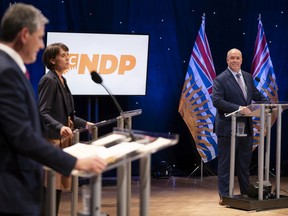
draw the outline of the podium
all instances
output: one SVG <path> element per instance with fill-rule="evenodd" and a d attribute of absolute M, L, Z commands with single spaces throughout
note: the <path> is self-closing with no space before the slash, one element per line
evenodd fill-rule
<path fill-rule="evenodd" d="M 225 115 L 225 117 L 231 117 L 231 141 L 230 164 L 229 189 L 229 197 L 223 197 L 223 204 L 229 207 L 246 210 L 260 210 L 278 208 L 284 208 L 288 207 L 288 197 L 280 195 L 280 185 L 281 153 L 281 136 L 282 114 L 283 111 L 288 108 L 288 102 L 278 102 L 280 103 L 258 104 L 257 103 L 249 105 L 248 107 L 252 112 L 248 115 L 241 115 L 239 110 Z M 260 139 L 258 147 L 258 198 L 245 197 L 238 195 L 234 195 L 235 153 L 235 142 L 238 136 L 245 136 L 245 134 L 239 134 L 239 128 L 236 124 L 236 119 L 241 116 L 242 117 L 260 117 Z M 271 198 L 263 197 L 264 187 L 270 184 L 269 177 L 270 149 L 271 127 L 271 118 L 277 117 L 276 142 L 276 168 L 275 197 Z M 266 141 L 264 144 L 265 136 L 266 131 Z M 265 150 L 265 158 L 264 155 L 264 148 Z"/>
<path fill-rule="evenodd" d="M 179 139 L 179 134 L 167 134 L 136 130 L 132 130 L 132 117 L 140 114 L 142 110 L 135 110 L 122 113 L 117 118 L 101 122 L 95 124 L 96 128 L 93 129 L 93 139 L 85 143 L 79 143 L 78 139 L 76 144 L 63 150 L 77 157 L 83 154 L 87 154 L 87 156 L 92 156 L 94 149 L 96 155 L 102 157 L 108 161 L 108 165 L 104 172 L 117 168 L 117 216 L 130 216 L 131 184 L 131 163 L 136 160 L 140 160 L 140 209 L 140 215 L 145 216 L 149 215 L 150 183 L 151 173 L 150 168 L 151 164 L 151 155 L 156 152 L 173 145 L 177 144 Z M 102 175 L 97 175 L 93 173 L 86 173 L 75 170 L 72 171 L 72 189 L 71 212 L 71 216 L 80 216 L 84 215 L 95 216 L 101 216 L 101 201 Z M 89 207 L 89 213 L 78 211 L 77 207 L 78 203 L 78 177 L 82 177 L 89 178 L 89 188 L 91 192 L 91 197 Z M 49 215 L 55 215 L 55 178 L 53 177 L 54 171 L 50 170 L 48 189 L 47 200 L 49 200 Z M 114 128 L 112 132 L 101 137 L 97 136 L 98 127 L 117 122 L 117 128 Z M 84 131 L 80 130 L 77 133 Z"/>

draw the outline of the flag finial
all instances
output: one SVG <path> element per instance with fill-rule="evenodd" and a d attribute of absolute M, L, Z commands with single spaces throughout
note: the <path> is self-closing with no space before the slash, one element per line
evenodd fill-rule
<path fill-rule="evenodd" d="M 202 18 L 202 23 L 205 22 L 205 13 L 203 13 Z"/>

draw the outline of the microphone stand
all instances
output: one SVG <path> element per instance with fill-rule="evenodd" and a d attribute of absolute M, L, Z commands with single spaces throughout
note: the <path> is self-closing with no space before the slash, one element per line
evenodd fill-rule
<path fill-rule="evenodd" d="M 121 116 L 122 116 L 123 112 L 123 111 L 119 104 L 114 96 L 103 83 L 100 83 L 100 84 L 108 93 L 112 98 Z"/>

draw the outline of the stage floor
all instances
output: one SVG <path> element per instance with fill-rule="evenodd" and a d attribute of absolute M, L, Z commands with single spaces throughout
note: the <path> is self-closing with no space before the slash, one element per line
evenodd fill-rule
<path fill-rule="evenodd" d="M 202 181 L 199 177 L 190 177 L 189 179 L 184 177 L 171 177 L 168 179 L 151 179 L 150 215 L 151 216 L 221 216 L 225 215 L 234 216 L 251 215 L 264 216 L 277 216 L 288 215 L 288 208 L 274 209 L 259 211 L 252 210 L 254 211 L 241 210 L 218 205 L 219 199 L 217 191 L 217 176 L 209 176 L 204 177 Z M 101 211 L 107 213 L 111 216 L 116 216 L 117 214 L 116 188 L 114 179 L 103 179 L 102 202 L 102 207 Z M 132 190 L 131 209 L 130 216 L 139 216 L 139 180 L 137 177 L 132 179 Z M 71 192 L 64 192 L 62 198 L 60 209 L 59 216 L 70 216 L 70 206 Z M 288 177 L 282 177 L 281 180 L 280 194 L 286 196 L 288 195 Z M 235 180 L 235 190 L 234 194 L 239 194 L 237 180 Z M 81 190 L 79 187 L 79 203 L 78 208 L 81 209 Z M 273 191 L 275 187 L 273 178 L 271 178 L 272 189 Z M 257 181 L 256 177 L 251 176 L 251 181 Z"/>

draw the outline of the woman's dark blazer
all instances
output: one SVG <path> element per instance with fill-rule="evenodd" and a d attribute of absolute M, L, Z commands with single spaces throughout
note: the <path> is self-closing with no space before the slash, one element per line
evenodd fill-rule
<path fill-rule="evenodd" d="M 57 74 L 53 71 L 50 71 L 42 77 L 39 83 L 38 88 L 38 100 L 40 113 L 45 125 L 46 125 L 48 130 L 45 131 L 44 134 L 46 138 L 57 139 L 61 139 L 60 133 L 60 129 L 64 126 L 68 126 L 68 116 L 71 116 L 75 128 L 81 128 L 86 126 L 87 121 L 84 120 L 74 115 L 74 103 L 73 98 L 70 91 L 65 78 L 63 76 L 65 87 L 68 93 L 67 97 L 69 97 L 71 102 L 71 106 L 69 110 L 68 104 L 65 95 L 65 90 Z M 72 109 L 72 114 L 67 112 Z"/>

